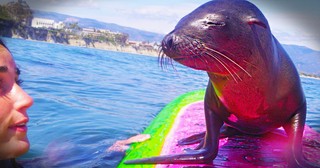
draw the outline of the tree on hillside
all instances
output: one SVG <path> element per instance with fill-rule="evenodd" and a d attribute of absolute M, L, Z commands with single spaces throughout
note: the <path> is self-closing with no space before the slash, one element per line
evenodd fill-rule
<path fill-rule="evenodd" d="M 14 20 L 13 19 L 8 12 L 5 7 L 6 6 L 1 6 L 0 4 L 0 20 L 10 21 Z"/>
<path fill-rule="evenodd" d="M 67 22 L 66 24 L 65 22 L 65 27 L 64 28 L 78 31 L 82 30 L 82 29 L 78 24 L 78 22 Z"/>
<path fill-rule="evenodd" d="M 7 3 L 4 7 L 5 9 L 13 20 L 17 23 L 24 25 L 30 26 L 33 17 L 33 13 L 29 6 L 26 2 L 27 1 L 20 0 L 17 2 L 11 2 Z"/>
<path fill-rule="evenodd" d="M 125 33 L 120 33 L 122 34 L 116 34 L 115 37 L 115 41 L 120 44 L 123 45 L 125 45 L 127 42 L 129 38 L 129 35 Z"/>

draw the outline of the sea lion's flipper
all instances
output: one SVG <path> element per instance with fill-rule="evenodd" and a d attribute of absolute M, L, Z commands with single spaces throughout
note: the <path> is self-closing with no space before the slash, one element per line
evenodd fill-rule
<path fill-rule="evenodd" d="M 198 150 L 195 150 L 191 153 L 180 154 L 176 155 L 169 155 L 146 158 L 134 160 L 125 161 L 125 164 L 175 164 L 173 163 L 180 164 L 190 164 L 195 163 L 193 164 L 204 163 L 211 163 L 214 158 L 216 154 L 215 155 L 214 151 L 207 149 L 208 150 L 202 149 Z"/>
<path fill-rule="evenodd" d="M 289 156 L 289 167 L 300 167 L 315 168 L 319 168 L 320 166 L 314 165 L 305 160 L 302 151 L 302 139 L 304 128 L 306 116 L 306 103 L 304 103 L 296 112 L 294 116 L 289 120 L 287 124 L 283 126 L 285 130 L 289 137 L 290 143 L 290 148 L 289 154 L 292 156 Z"/>
<path fill-rule="evenodd" d="M 204 140 L 205 134 L 205 132 L 200 132 L 202 133 L 198 133 L 190 136 L 186 138 L 184 138 L 178 141 L 178 145 L 180 146 L 185 145 L 189 145 L 199 143 Z"/>
<path fill-rule="evenodd" d="M 190 145 L 203 142 L 205 136 L 205 132 L 201 132 L 190 136 L 186 138 L 184 138 L 178 141 L 177 145 L 181 146 L 186 145 Z M 236 135 L 240 134 L 240 132 L 234 128 L 231 127 L 226 125 L 223 125 L 220 130 L 220 134 L 219 139 L 220 139 Z"/>

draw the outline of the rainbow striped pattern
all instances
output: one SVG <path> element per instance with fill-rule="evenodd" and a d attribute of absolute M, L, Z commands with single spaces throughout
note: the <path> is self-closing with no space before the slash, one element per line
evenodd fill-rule
<path fill-rule="evenodd" d="M 128 149 L 125 156 L 122 160 L 118 167 L 119 168 L 141 168 L 139 167 L 148 168 L 152 168 L 156 165 L 125 165 L 124 162 L 126 160 L 130 160 L 140 158 L 150 157 L 155 156 L 159 156 L 163 146 L 165 139 L 173 125 L 174 125 L 175 119 L 181 109 L 191 103 L 199 101 L 204 99 L 205 90 L 198 90 L 196 91 L 188 92 L 178 97 L 163 108 L 160 112 L 152 122 L 145 130 L 143 134 L 151 134 L 151 139 L 147 141 L 140 143 L 136 143 L 131 145 L 130 149 Z"/>

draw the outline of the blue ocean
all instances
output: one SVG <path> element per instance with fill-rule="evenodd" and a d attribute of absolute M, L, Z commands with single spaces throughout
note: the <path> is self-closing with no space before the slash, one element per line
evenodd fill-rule
<path fill-rule="evenodd" d="M 163 107 L 177 96 L 186 92 L 206 88 L 207 78 L 205 73 L 184 67 L 178 64 L 174 64 L 174 69 L 170 66 L 166 68 L 160 67 L 156 57 L 69 46 L 49 43 L 4 38 L 22 72 L 21 77 L 23 81 L 22 87 L 34 98 L 34 104 L 28 112 L 30 118 L 28 135 L 31 145 L 30 151 L 18 159 L 26 168 L 57 167 L 67 168 L 74 167 L 115 167 L 125 154 L 118 152 L 105 152 L 109 147 L 118 140 L 125 139 L 142 132 Z M 308 104 L 307 124 L 320 132 L 320 80 L 309 78 L 301 78 Z"/>

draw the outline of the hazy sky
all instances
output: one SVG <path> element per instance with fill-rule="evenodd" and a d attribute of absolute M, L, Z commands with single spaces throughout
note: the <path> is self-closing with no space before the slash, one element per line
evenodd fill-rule
<path fill-rule="evenodd" d="M 95 19 L 101 21 L 108 22 L 149 31 L 165 34 L 171 31 L 179 20 L 184 16 L 208 0 L 26 0 L 32 9 L 56 12 L 81 17 Z M 257 5 L 267 18 L 271 27 L 273 33 L 281 43 L 302 45 L 313 49 L 320 50 L 320 0 L 273 0 L 248 0 Z M 12 0 L 0 0 L 3 3 L 7 2 Z"/>

